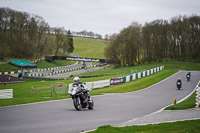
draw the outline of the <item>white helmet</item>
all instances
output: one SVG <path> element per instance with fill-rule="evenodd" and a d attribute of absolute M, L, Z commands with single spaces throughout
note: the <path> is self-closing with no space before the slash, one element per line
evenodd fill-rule
<path fill-rule="evenodd" d="M 79 77 L 75 77 L 74 79 L 74 83 L 77 84 L 80 82 L 80 78 Z"/>

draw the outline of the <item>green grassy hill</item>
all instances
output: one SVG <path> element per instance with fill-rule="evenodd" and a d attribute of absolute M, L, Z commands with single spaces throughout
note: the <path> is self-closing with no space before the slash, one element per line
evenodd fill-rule
<path fill-rule="evenodd" d="M 85 38 L 75 37 L 73 38 L 74 42 L 74 52 L 72 52 L 83 57 L 90 58 L 100 58 L 104 59 L 105 58 L 104 55 L 104 48 L 108 45 L 109 41 L 95 39 Z"/>
<path fill-rule="evenodd" d="M 109 41 L 95 39 L 87 38 L 74 37 L 74 53 L 81 56 L 88 58 L 105 58 L 104 55 L 104 48 L 108 45 Z M 40 61 L 42 62 L 38 62 L 38 68 L 43 68 L 56 67 L 66 65 L 72 64 L 75 62 L 71 61 L 58 61 L 55 63 L 51 63 L 44 61 Z M 0 66 L 0 72 L 4 72 L 11 71 L 19 70 L 20 68 L 13 66 L 9 64 L 3 64 L 1 65 Z M 63 53 L 59 53 L 59 55 L 66 56 L 61 54 Z M 10 59 L 6 59 L 7 62 Z M 30 59 L 26 59 L 24 60 L 28 60 Z"/>

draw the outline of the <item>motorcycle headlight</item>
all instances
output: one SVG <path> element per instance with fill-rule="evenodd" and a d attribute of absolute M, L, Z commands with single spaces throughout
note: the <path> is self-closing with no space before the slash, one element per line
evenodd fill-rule
<path fill-rule="evenodd" d="M 76 92 L 74 89 L 71 94 L 74 95 Z"/>

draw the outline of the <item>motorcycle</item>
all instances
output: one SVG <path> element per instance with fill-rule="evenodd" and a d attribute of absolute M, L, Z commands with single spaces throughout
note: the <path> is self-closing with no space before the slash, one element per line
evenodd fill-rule
<path fill-rule="evenodd" d="M 177 87 L 179 91 L 181 87 L 181 82 L 177 82 Z"/>
<path fill-rule="evenodd" d="M 186 75 L 187 81 L 191 80 L 190 79 L 191 75 L 189 74 Z"/>
<path fill-rule="evenodd" d="M 89 90 L 84 90 L 77 87 L 73 87 L 71 91 L 71 94 L 70 95 L 72 96 L 73 102 L 75 109 L 79 111 L 84 108 L 89 108 L 87 109 L 92 110 L 94 106 L 94 102 L 92 98 L 91 99 L 91 96 L 89 100 L 87 92 L 88 94 Z"/>

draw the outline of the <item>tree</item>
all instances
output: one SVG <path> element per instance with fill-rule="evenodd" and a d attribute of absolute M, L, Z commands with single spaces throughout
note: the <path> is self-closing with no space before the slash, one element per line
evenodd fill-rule
<path fill-rule="evenodd" d="M 138 24 L 134 22 L 128 27 L 124 29 L 117 35 L 111 36 L 111 42 L 109 46 L 105 50 L 105 56 L 109 59 L 115 60 L 116 65 L 125 66 L 131 66 L 137 63 L 148 61 L 149 63 L 153 61 L 157 61 L 161 62 L 163 59 L 168 58 L 184 61 L 189 59 L 192 60 L 200 60 L 200 53 L 199 55 L 200 43 L 200 17 L 195 15 L 190 17 L 182 16 L 177 16 L 172 18 L 169 23 L 167 20 L 156 20 L 146 24 L 142 27 Z"/>
<path fill-rule="evenodd" d="M 51 49 L 53 49 L 51 43 L 50 29 L 49 25 L 45 22 L 43 18 L 35 15 L 31 15 L 25 12 L 20 12 L 7 8 L 0 8 L 0 36 L 1 34 L 0 43 L 1 50 L 0 53 L 0 58 L 3 59 L 6 57 L 29 58 L 33 58 L 34 56 L 35 60 L 36 60 L 40 59 L 43 55 L 51 53 Z"/>
<path fill-rule="evenodd" d="M 133 66 L 135 63 L 140 61 L 140 53 L 142 52 L 140 48 L 142 45 L 142 40 L 141 36 L 140 27 L 130 26 L 121 31 L 119 35 L 112 39 L 110 44 L 105 50 L 105 56 L 109 59 L 113 60 L 115 63 L 116 64 L 122 66 Z"/>
<path fill-rule="evenodd" d="M 67 51 L 68 53 L 72 53 L 74 49 L 73 42 L 73 37 L 70 31 L 70 30 L 67 32 L 68 38 L 67 44 L 68 42 L 67 46 L 68 44 Z"/>

